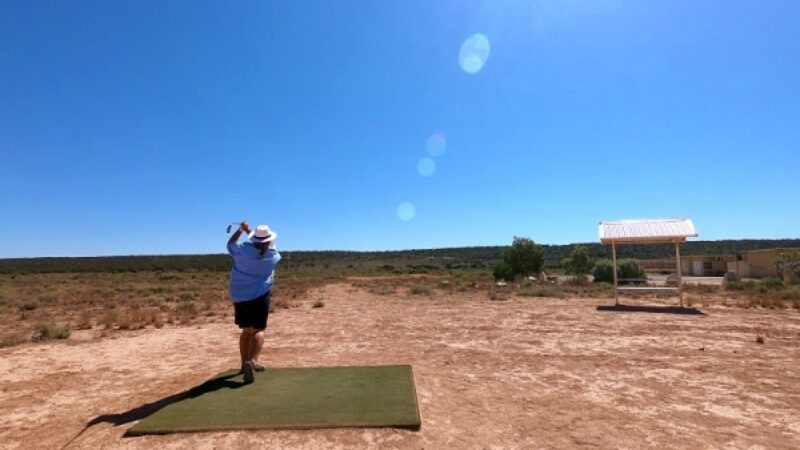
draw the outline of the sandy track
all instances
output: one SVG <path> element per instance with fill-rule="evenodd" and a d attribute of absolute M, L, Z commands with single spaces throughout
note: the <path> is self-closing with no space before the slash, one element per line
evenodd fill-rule
<path fill-rule="evenodd" d="M 0 447 L 5 448 L 112 448 L 296 448 L 307 449 L 374 448 L 430 449 L 497 448 L 800 448 L 800 314 L 796 311 L 748 310 L 710 306 L 708 316 L 597 312 L 598 299 L 545 299 L 517 298 L 492 303 L 484 293 L 376 296 L 342 284 L 326 286 L 308 298 L 325 298 L 325 308 L 311 309 L 311 299 L 295 309 L 280 311 L 271 318 L 264 362 L 277 366 L 413 364 L 423 420 L 422 430 L 360 429 L 202 433 L 121 438 L 145 405 L 164 399 L 238 364 L 235 327 L 227 322 L 124 333 L 103 340 L 84 339 L 79 334 L 71 341 L 0 349 Z M 765 345 L 754 343 L 756 333 L 765 336 Z M 89 421 L 98 422 L 80 433 Z"/>

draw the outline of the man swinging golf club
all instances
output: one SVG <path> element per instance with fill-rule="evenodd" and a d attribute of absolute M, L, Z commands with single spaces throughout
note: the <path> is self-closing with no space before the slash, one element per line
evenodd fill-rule
<path fill-rule="evenodd" d="M 253 232 L 245 220 L 228 241 L 227 248 L 233 259 L 233 264 L 230 277 L 230 300 L 234 304 L 235 322 L 241 329 L 239 344 L 244 381 L 251 384 L 254 380 L 254 372 L 266 370 L 263 366 L 258 364 L 258 357 L 264 344 L 264 332 L 266 328 L 274 276 L 274 270 L 281 258 L 274 245 L 277 234 L 269 229 L 268 225 L 259 225 Z M 249 240 L 239 244 L 239 238 L 242 232 L 248 233 Z"/>

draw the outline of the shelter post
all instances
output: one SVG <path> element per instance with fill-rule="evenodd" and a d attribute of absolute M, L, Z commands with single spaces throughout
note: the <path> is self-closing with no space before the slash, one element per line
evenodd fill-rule
<path fill-rule="evenodd" d="M 617 267 L 616 250 L 615 245 L 615 241 L 611 240 L 612 248 L 612 253 L 613 275 L 614 287 L 615 305 L 619 305 L 618 296 L 618 288 Z"/>
<path fill-rule="evenodd" d="M 676 262 L 677 275 L 677 279 L 678 285 L 677 285 L 679 296 L 680 306 L 683 307 L 683 295 L 682 274 L 681 259 L 680 252 L 679 248 L 680 244 L 678 240 L 675 240 Z"/>

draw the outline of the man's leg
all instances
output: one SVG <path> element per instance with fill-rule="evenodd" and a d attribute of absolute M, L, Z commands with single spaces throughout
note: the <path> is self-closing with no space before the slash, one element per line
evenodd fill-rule
<path fill-rule="evenodd" d="M 250 356 L 252 351 L 253 335 L 253 328 L 243 328 L 241 332 L 239 341 L 241 362 L 243 367 L 245 362 L 251 360 Z"/>
<path fill-rule="evenodd" d="M 244 328 L 240 336 L 240 354 L 242 361 L 242 371 L 245 383 L 252 383 L 254 380 L 254 368 L 253 363 L 249 359 L 252 349 L 253 335 L 255 330 L 252 328 Z"/>
<path fill-rule="evenodd" d="M 263 366 L 257 365 L 257 362 L 263 346 L 265 337 L 264 333 L 267 323 L 269 313 L 270 293 L 268 292 L 258 299 L 258 303 L 256 303 L 255 321 L 253 327 L 252 341 L 250 347 L 250 359 L 257 371 L 263 371 Z"/>
<path fill-rule="evenodd" d="M 252 335 L 252 340 L 250 344 L 250 356 L 249 360 L 256 364 L 264 343 L 264 330 L 255 330 L 254 328 Z"/>

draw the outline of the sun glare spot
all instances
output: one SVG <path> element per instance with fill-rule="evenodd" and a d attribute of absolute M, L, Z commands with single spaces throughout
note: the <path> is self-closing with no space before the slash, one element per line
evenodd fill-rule
<path fill-rule="evenodd" d="M 428 157 L 424 157 L 419 160 L 417 167 L 417 171 L 421 176 L 428 177 L 432 176 L 436 170 L 436 164 L 434 160 Z"/>
<path fill-rule="evenodd" d="M 427 139 L 426 144 L 426 150 L 430 155 L 435 157 L 440 156 L 446 152 L 447 146 L 447 142 L 446 135 L 442 132 L 436 132 Z"/>
<path fill-rule="evenodd" d="M 480 71 L 488 59 L 490 52 L 490 44 L 488 38 L 484 35 L 479 33 L 471 36 L 465 40 L 461 47 L 459 55 L 459 64 L 464 71 L 470 74 L 474 74 Z"/>
<path fill-rule="evenodd" d="M 412 203 L 408 202 L 401 202 L 398 206 L 396 211 L 397 215 L 401 220 L 406 221 L 410 221 L 415 217 L 416 213 L 416 208 Z"/>

